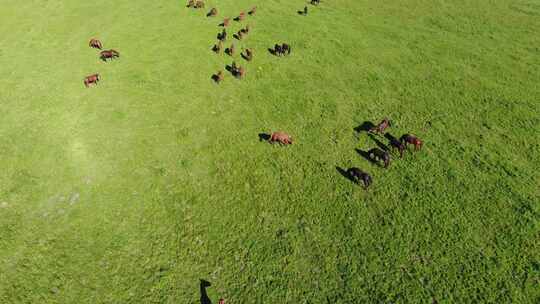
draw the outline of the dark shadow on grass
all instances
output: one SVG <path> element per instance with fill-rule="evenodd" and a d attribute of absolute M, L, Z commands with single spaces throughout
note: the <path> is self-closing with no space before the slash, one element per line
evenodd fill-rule
<path fill-rule="evenodd" d="M 211 81 L 212 79 L 215 83 L 219 83 L 220 81 L 219 76 L 217 74 L 213 74 L 211 77 Z"/>
<path fill-rule="evenodd" d="M 342 168 L 338 166 L 336 166 L 336 170 L 344 177 L 353 183 L 357 184 L 356 183 L 356 182 L 347 172 L 347 171 Z"/>
<path fill-rule="evenodd" d="M 245 55 L 242 53 L 240 54 L 243 59 L 247 61 L 248 61 L 252 60 L 250 59 Z"/>
<path fill-rule="evenodd" d="M 271 48 L 268 48 L 268 52 L 272 55 L 277 56 L 275 50 Z"/>
<path fill-rule="evenodd" d="M 389 151 L 389 147 L 377 139 L 373 134 L 369 134 L 368 136 L 376 143 L 378 147 L 384 151 Z"/>
<path fill-rule="evenodd" d="M 260 133 L 258 134 L 259 140 L 260 142 L 264 141 L 268 141 L 271 137 L 271 135 L 266 133 Z"/>
<path fill-rule="evenodd" d="M 368 132 L 376 126 L 370 121 L 364 121 L 362 124 L 354 128 L 354 131 L 358 132 L 358 133 L 363 131 Z"/>
<path fill-rule="evenodd" d="M 355 149 L 356 152 L 361 156 L 367 160 L 371 163 L 375 165 L 378 165 L 377 161 L 375 159 L 371 158 L 368 152 L 360 149 Z"/>
<path fill-rule="evenodd" d="M 207 288 L 211 286 L 211 283 L 205 280 L 201 279 L 200 280 L 200 303 L 203 304 L 212 304 L 212 302 L 208 296 L 206 289 Z"/>

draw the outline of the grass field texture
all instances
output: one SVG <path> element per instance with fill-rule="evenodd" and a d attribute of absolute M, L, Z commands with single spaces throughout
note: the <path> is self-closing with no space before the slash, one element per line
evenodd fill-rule
<path fill-rule="evenodd" d="M 206 291 L 214 304 L 221 297 L 232 303 L 434 303 L 540 303 L 540 0 L 409 0 L 403 1 L 323 0 L 318 8 L 310 5 L 307 17 L 296 14 L 307 2 L 298 0 L 207 0 L 205 10 L 187 9 L 183 1 L 69 1 L 3 0 L 0 16 L 0 303 L 200 303 L 199 278 L 213 283 Z M 425 141 L 422 151 L 397 159 L 385 170 L 362 158 L 355 150 L 376 147 L 374 139 L 353 129 L 366 121 L 377 122 L 387 116 L 395 123 L 388 131 L 397 137 L 412 132 Z M 255 49 L 253 62 L 212 53 L 221 20 L 257 5 L 259 11 L 242 23 L 232 22 L 230 34 L 248 23 L 253 32 L 235 47 Z M 360 167 L 374 177 L 368 192 L 342 177 L 336 168 Z M 283 130 L 294 136 L 295 144 L 284 148 L 258 141 L 258 133 Z M 219 86 L 209 78 L 234 60 L 247 68 L 246 79 L 236 80 L 229 73 Z M 87 43 L 93 36 L 120 52 L 121 58 L 105 63 Z M 281 41 L 291 44 L 293 51 L 289 57 L 273 57 L 266 49 Z M 98 71 L 102 79 L 98 86 L 85 89 L 82 78 Z M 220 11 L 215 19 L 204 16 L 212 6 Z"/>

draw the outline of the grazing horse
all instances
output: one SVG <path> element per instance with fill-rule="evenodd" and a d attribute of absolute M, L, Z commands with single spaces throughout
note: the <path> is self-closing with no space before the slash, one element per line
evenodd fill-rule
<path fill-rule="evenodd" d="M 245 17 L 245 14 L 246 13 L 242 12 L 233 20 L 238 21 L 244 21 Z"/>
<path fill-rule="evenodd" d="M 281 45 L 277 44 L 275 44 L 274 49 L 274 54 L 278 56 L 281 56 L 282 54 L 282 49 Z"/>
<path fill-rule="evenodd" d="M 205 7 L 205 3 L 202 1 L 196 1 L 194 7 L 194 8 L 198 9 L 196 8 L 203 8 Z"/>
<path fill-rule="evenodd" d="M 222 71 L 218 71 L 218 73 L 216 73 L 216 74 L 212 76 L 212 78 L 215 82 L 219 84 L 219 83 L 223 81 L 224 77 L 224 75 Z"/>
<path fill-rule="evenodd" d="M 225 41 L 227 36 L 227 33 L 225 29 L 223 29 L 221 33 L 218 33 L 217 38 L 217 39 L 221 41 Z"/>
<path fill-rule="evenodd" d="M 186 6 L 186 7 L 191 8 L 191 7 L 195 7 L 195 0 L 189 0 L 189 1 Z"/>
<path fill-rule="evenodd" d="M 219 25 L 221 26 L 226 27 L 228 27 L 230 22 L 230 18 L 224 18 L 223 22 Z"/>
<path fill-rule="evenodd" d="M 283 54 L 287 54 L 287 55 L 291 53 L 291 49 L 290 45 L 289 45 L 285 43 L 283 43 L 282 46 L 282 50 Z"/>
<path fill-rule="evenodd" d="M 252 60 L 253 56 L 253 51 L 249 48 L 245 50 L 245 54 L 241 54 L 241 55 L 245 60 L 250 61 Z"/>
<path fill-rule="evenodd" d="M 365 189 L 366 189 L 371 185 L 372 181 L 372 177 L 367 173 L 356 167 L 352 167 L 352 168 L 347 169 L 346 173 L 355 183 L 360 184 L 361 180 Z"/>
<path fill-rule="evenodd" d="M 384 132 L 391 124 L 388 118 L 384 118 L 378 125 L 370 129 L 369 131 L 373 133 L 384 133 Z"/>
<path fill-rule="evenodd" d="M 389 166 L 390 162 L 390 155 L 388 151 L 384 151 L 378 148 L 373 148 L 367 152 L 370 158 L 376 161 L 378 161 L 382 160 L 384 164 L 384 168 L 386 168 Z"/>
<path fill-rule="evenodd" d="M 253 6 L 249 12 L 248 10 L 248 14 L 250 15 L 254 15 L 256 12 L 257 8 L 255 5 L 254 8 Z"/>
<path fill-rule="evenodd" d="M 100 58 L 104 61 L 105 61 L 110 58 L 111 59 L 113 59 L 120 56 L 119 52 L 116 51 L 111 49 L 112 50 L 107 50 L 100 52 Z"/>
<path fill-rule="evenodd" d="M 269 141 L 270 143 L 279 142 L 280 144 L 287 145 L 292 144 L 293 142 L 292 138 L 288 134 L 284 132 L 279 131 L 277 132 L 273 132 L 270 137 Z"/>
<path fill-rule="evenodd" d="M 414 150 L 416 151 L 420 150 L 422 148 L 423 142 L 418 138 L 414 135 L 410 134 L 406 134 L 401 137 L 401 142 L 404 143 L 405 146 L 407 146 L 407 144 L 411 144 L 415 146 Z"/>
<path fill-rule="evenodd" d="M 217 9 L 216 8 L 212 8 L 207 15 L 207 17 L 213 17 L 217 15 L 218 13 Z"/>
<path fill-rule="evenodd" d="M 218 54 L 221 52 L 223 45 L 222 41 L 218 41 L 218 43 L 213 46 L 212 51 L 213 51 Z"/>
<path fill-rule="evenodd" d="M 250 26 L 248 25 L 245 26 L 247 27 L 240 29 L 240 33 L 241 32 L 244 34 L 248 34 L 250 30 Z"/>
<path fill-rule="evenodd" d="M 96 48 L 100 50 L 102 49 L 102 44 L 98 39 L 92 38 L 89 43 L 89 47 L 94 48 Z"/>
<path fill-rule="evenodd" d="M 90 75 L 86 77 L 85 77 L 84 81 L 84 85 L 88 88 L 90 84 L 92 84 L 97 85 L 97 84 L 99 81 L 99 74 L 95 73 L 97 74 Z"/>
<path fill-rule="evenodd" d="M 239 30 L 235 35 L 233 35 L 236 39 L 241 40 L 242 40 L 244 36 L 244 32 L 241 30 L 243 29 Z"/>
<path fill-rule="evenodd" d="M 233 44 L 232 43 L 230 47 L 226 49 L 226 53 L 230 56 L 233 56 L 235 52 L 235 45 Z"/>
<path fill-rule="evenodd" d="M 320 4 L 320 0 L 311 0 L 311 4 L 313 5 L 317 5 Z"/>

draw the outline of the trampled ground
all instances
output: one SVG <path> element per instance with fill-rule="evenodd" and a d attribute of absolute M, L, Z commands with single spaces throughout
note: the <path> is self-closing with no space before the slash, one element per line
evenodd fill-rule
<path fill-rule="evenodd" d="M 220 296 L 232 303 L 433 303 L 538 303 L 540 299 L 539 192 L 540 178 L 540 1 L 525 0 L 427 1 L 324 0 L 306 16 L 296 14 L 306 3 L 298 0 L 208 0 L 206 10 L 187 10 L 183 1 L 69 1 L 3 0 L 0 10 L 0 289 L 0 303 L 200 303 L 199 278 L 212 282 L 207 293 L 214 304 Z M 232 16 L 257 4 L 257 15 L 247 18 L 253 32 L 237 46 L 254 48 L 254 61 L 248 64 L 236 54 L 235 61 L 247 68 L 246 80 L 236 80 L 228 74 L 218 87 L 209 78 L 233 59 L 211 52 L 222 16 Z M 370 163 L 355 152 L 378 146 L 372 137 L 353 130 L 365 121 L 378 121 L 388 115 L 392 120 L 391 135 L 413 132 L 425 141 L 423 151 L 395 160 L 387 171 Z M 373 186 L 367 192 L 345 179 L 336 168 L 360 167 L 374 176 Z M 258 141 L 258 133 L 284 129 L 295 138 L 295 145 L 281 148 Z M 87 44 L 92 36 L 122 53 L 120 59 L 104 64 Z M 275 58 L 266 49 L 279 41 L 291 44 L 294 50 L 289 57 Z M 85 89 L 82 77 L 97 72 L 103 77 L 98 86 Z M 205 18 L 210 6 L 219 9 L 218 18 Z M 233 21 L 232 31 L 242 26 Z"/>

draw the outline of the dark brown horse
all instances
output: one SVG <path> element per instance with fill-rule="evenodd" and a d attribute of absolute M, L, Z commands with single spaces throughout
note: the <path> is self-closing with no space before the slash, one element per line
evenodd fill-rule
<path fill-rule="evenodd" d="M 117 51 L 110 49 L 112 50 L 107 50 L 100 52 L 100 58 L 104 61 L 106 61 L 108 59 L 112 59 L 120 57 L 119 51 L 118 53 Z"/>
<path fill-rule="evenodd" d="M 96 48 L 100 50 L 102 49 L 102 44 L 98 39 L 92 38 L 89 43 L 89 47 L 94 48 Z"/>
<path fill-rule="evenodd" d="M 371 185 L 372 181 L 372 177 L 367 173 L 356 167 L 352 167 L 352 168 L 347 169 L 346 173 L 355 183 L 360 184 L 360 182 L 362 182 L 365 189 L 366 189 Z"/>
<path fill-rule="evenodd" d="M 420 150 L 422 148 L 423 142 L 418 138 L 414 135 L 410 134 L 406 134 L 401 137 L 401 142 L 405 144 L 407 147 L 407 144 L 411 144 L 415 146 L 414 150 L 416 151 Z"/>
<path fill-rule="evenodd" d="M 84 78 L 84 84 L 87 88 L 91 85 L 90 84 L 98 85 L 97 84 L 99 81 L 99 74 L 95 73 L 97 74 L 90 75 Z"/>
<path fill-rule="evenodd" d="M 389 155 L 388 151 L 384 151 L 378 148 L 373 148 L 367 152 L 370 158 L 376 161 L 383 161 L 384 165 L 384 168 L 387 168 L 389 166 L 390 162 L 390 153 Z"/>
<path fill-rule="evenodd" d="M 278 142 L 281 144 L 286 145 L 293 144 L 293 140 L 291 137 L 291 136 L 284 132 L 279 131 L 277 132 L 273 132 L 270 137 L 269 142 L 272 143 Z"/>
<path fill-rule="evenodd" d="M 242 58 L 243 58 L 247 61 L 251 61 L 253 57 L 253 51 L 249 48 L 245 50 L 245 54 L 243 53 L 241 53 Z"/>
<path fill-rule="evenodd" d="M 390 122 L 388 118 L 384 118 L 379 124 L 371 129 L 370 128 L 370 132 L 377 133 L 384 133 L 385 130 L 390 126 L 391 126 Z"/>
<path fill-rule="evenodd" d="M 224 51 L 228 54 L 226 55 L 233 56 L 234 56 L 235 50 L 235 46 L 234 44 L 230 44 L 232 45 Z"/>

